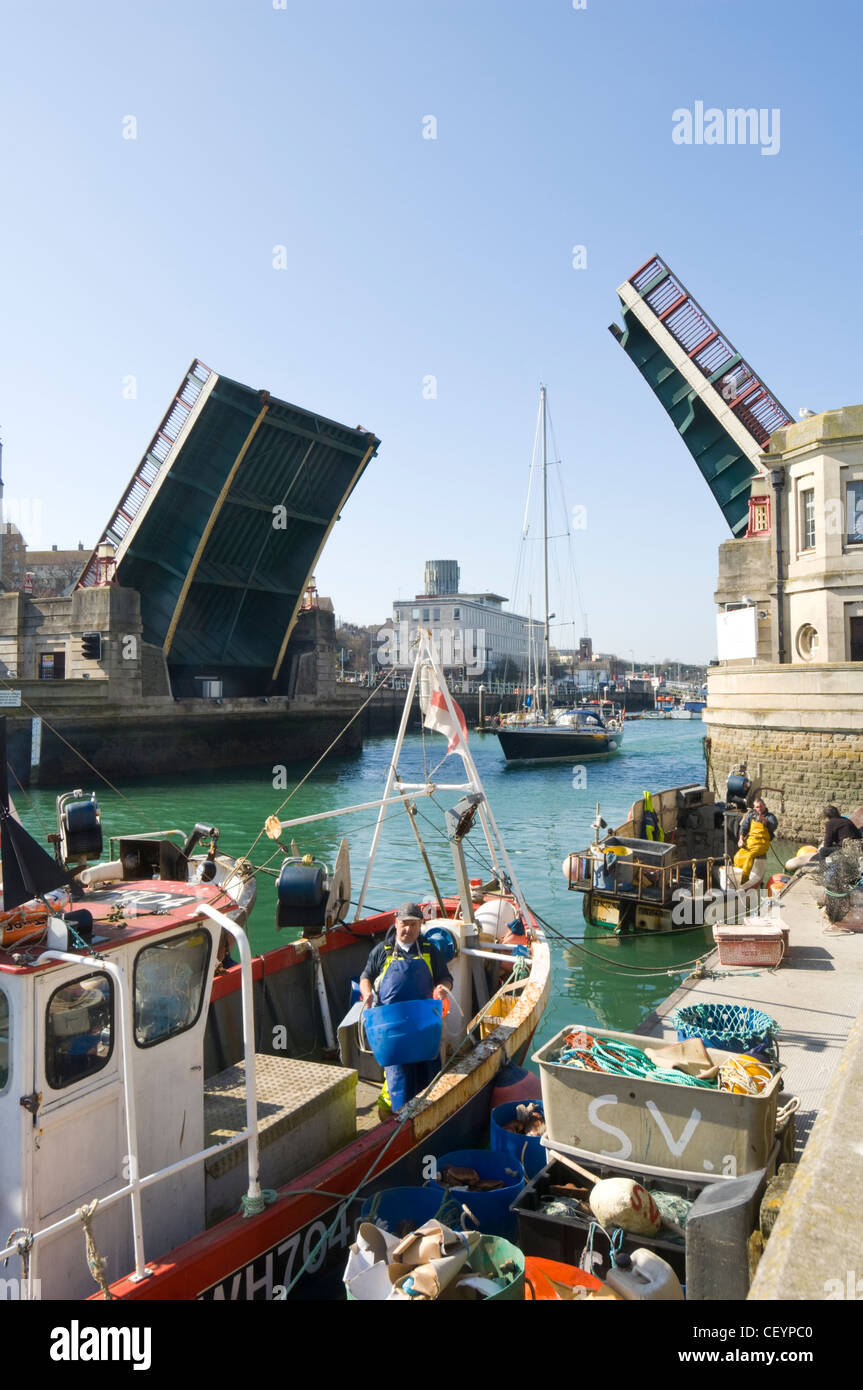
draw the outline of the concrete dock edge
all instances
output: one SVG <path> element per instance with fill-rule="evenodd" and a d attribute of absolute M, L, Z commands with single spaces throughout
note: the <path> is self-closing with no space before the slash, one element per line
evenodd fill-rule
<path fill-rule="evenodd" d="M 854 1023 L 780 1214 L 757 1270 L 748 1298 L 755 1300 L 815 1300 L 863 1298 L 863 1208 L 860 1196 L 863 1167 L 863 1013 Z"/>

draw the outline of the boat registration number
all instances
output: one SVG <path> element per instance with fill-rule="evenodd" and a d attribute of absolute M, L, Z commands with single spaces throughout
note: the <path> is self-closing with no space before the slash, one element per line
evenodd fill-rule
<path fill-rule="evenodd" d="M 332 1216 L 312 1222 L 300 1230 L 294 1232 L 246 1265 L 238 1269 L 198 1294 L 198 1301 L 263 1301 L 290 1297 L 288 1287 L 294 1278 L 302 1272 L 296 1287 L 301 1290 L 304 1278 L 319 1272 L 337 1253 L 345 1256 L 353 1234 L 346 1206 L 341 1206 L 335 1226 Z"/>

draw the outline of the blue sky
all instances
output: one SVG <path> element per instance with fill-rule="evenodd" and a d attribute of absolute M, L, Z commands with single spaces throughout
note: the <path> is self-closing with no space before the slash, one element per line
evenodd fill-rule
<path fill-rule="evenodd" d="M 573 539 L 595 647 L 652 658 L 706 659 L 713 655 L 716 547 L 728 534 L 719 510 L 667 418 L 606 327 L 619 314 L 615 287 L 657 250 L 789 409 L 824 409 L 861 401 L 859 329 L 863 214 L 859 93 L 860 7 L 851 0 L 702 3 L 692 0 L 534 0 L 312 0 L 96 0 L 14 3 L 0 3 L 0 156 L 2 160 L 0 406 L 6 490 L 32 546 L 93 544 L 191 359 L 381 437 L 382 447 L 333 532 L 317 578 L 347 621 L 384 621 L 394 599 L 418 592 L 425 558 L 458 558 L 464 589 L 512 593 L 540 380 L 547 382 L 568 503 L 587 506 L 588 526 Z M 694 104 L 780 109 L 781 148 L 675 145 L 671 113 Z M 572 246 L 587 247 L 587 269 L 572 269 Z M 273 246 L 286 246 L 286 270 L 273 269 Z M 423 139 L 423 118 L 436 117 L 437 139 Z M 137 139 L 123 139 L 125 117 L 135 117 Z M 423 398 L 424 378 L 435 377 L 437 399 Z"/>

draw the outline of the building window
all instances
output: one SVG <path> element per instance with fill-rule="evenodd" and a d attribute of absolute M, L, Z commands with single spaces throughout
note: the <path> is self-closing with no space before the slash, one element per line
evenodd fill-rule
<path fill-rule="evenodd" d="M 457 607 L 453 609 L 453 620 L 460 620 L 461 616 L 460 608 Z"/>
<path fill-rule="evenodd" d="M 801 528 L 800 545 L 802 550 L 814 549 L 816 544 L 815 535 L 815 489 L 809 488 L 800 492 L 800 524 Z"/>
<path fill-rule="evenodd" d="M 432 620 L 436 622 L 440 621 L 440 609 L 435 607 L 432 611 Z"/>
<path fill-rule="evenodd" d="M 749 519 L 747 536 L 750 536 L 769 533 L 770 527 L 770 507 L 769 496 L 753 496 L 749 502 Z"/>
<path fill-rule="evenodd" d="M 39 679 L 65 679 L 65 652 L 42 652 L 39 658 Z"/>
<path fill-rule="evenodd" d="M 846 485 L 846 543 L 850 545 L 863 544 L 863 482 L 853 482 Z"/>
<path fill-rule="evenodd" d="M 81 978 L 56 990 L 48 1001 L 46 1019 L 46 1079 L 51 1089 L 60 1089 L 95 1074 L 106 1066 L 111 1056 L 113 1039 L 113 984 L 108 976 L 100 973 Z"/>
<path fill-rule="evenodd" d="M 423 608 L 422 613 L 422 621 L 427 623 L 430 619 L 430 608 Z"/>
<path fill-rule="evenodd" d="M 420 621 L 420 609 L 418 607 L 411 609 L 411 616 L 412 620 L 416 621 Z"/>

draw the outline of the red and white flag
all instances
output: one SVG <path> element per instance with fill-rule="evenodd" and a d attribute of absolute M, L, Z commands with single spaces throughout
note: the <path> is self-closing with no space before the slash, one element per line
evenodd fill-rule
<path fill-rule="evenodd" d="M 452 704 L 458 720 L 455 722 L 447 706 L 445 698 L 435 673 L 431 671 L 431 695 L 427 712 L 424 719 L 424 726 L 448 737 L 448 753 L 458 752 L 462 755 L 468 740 L 467 728 L 464 715 L 458 704 L 453 699 Z"/>

